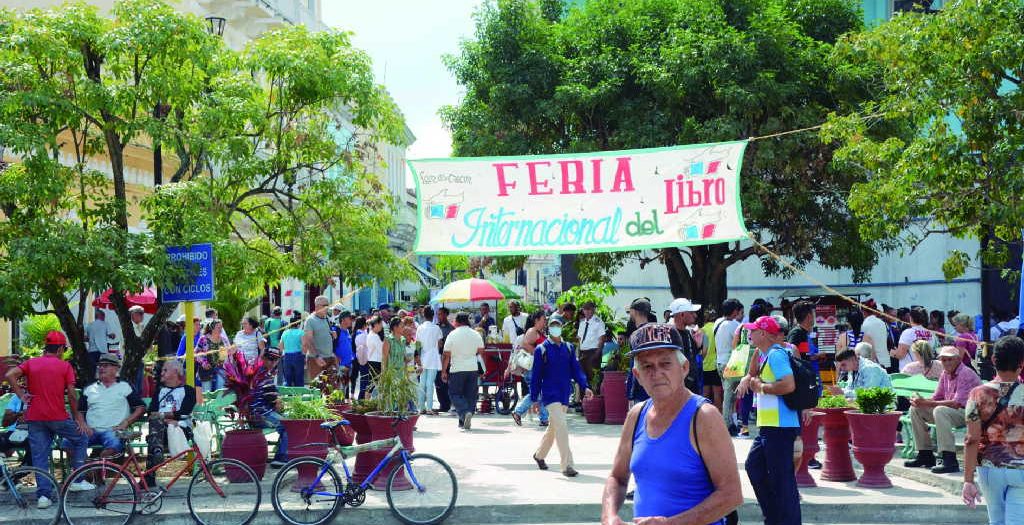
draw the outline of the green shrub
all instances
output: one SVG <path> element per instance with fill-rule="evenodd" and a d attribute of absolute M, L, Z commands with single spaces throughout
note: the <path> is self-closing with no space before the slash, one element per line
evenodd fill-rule
<path fill-rule="evenodd" d="M 56 315 L 50 314 L 29 316 L 22 326 L 22 346 L 32 348 L 40 348 L 40 353 L 44 345 L 46 336 L 51 331 L 62 331 L 61 325 Z"/>
<path fill-rule="evenodd" d="M 862 414 L 883 414 L 888 412 L 889 407 L 895 403 L 896 396 L 893 390 L 887 387 L 873 387 L 869 388 L 856 389 L 856 403 Z"/>
<path fill-rule="evenodd" d="M 327 406 L 324 397 L 316 397 L 306 400 L 297 397 L 285 400 L 284 416 L 288 419 L 301 420 L 330 420 L 337 419 L 337 415 L 332 412 Z"/>
<path fill-rule="evenodd" d="M 845 397 L 841 395 L 835 395 L 825 392 L 819 400 L 817 407 L 820 408 L 844 408 L 849 407 L 849 404 Z"/>

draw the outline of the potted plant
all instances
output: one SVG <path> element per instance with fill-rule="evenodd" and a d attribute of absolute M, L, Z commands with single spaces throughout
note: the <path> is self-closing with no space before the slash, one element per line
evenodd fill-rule
<path fill-rule="evenodd" d="M 323 459 L 327 457 L 327 445 L 330 441 L 327 431 L 320 426 L 324 421 L 336 419 L 338 416 L 329 409 L 323 396 L 305 400 L 297 397 L 285 400 L 282 423 L 288 436 L 288 445 L 287 454 L 290 459 L 303 456 L 314 456 Z M 305 486 L 309 486 L 317 475 L 316 468 L 310 465 L 306 467 L 300 467 L 296 483 L 295 490 L 299 490 Z"/>
<path fill-rule="evenodd" d="M 259 380 L 257 367 L 247 362 L 237 354 L 231 353 L 224 364 L 227 388 L 236 395 L 234 406 L 240 423 L 238 427 L 225 432 L 221 447 L 221 457 L 238 460 L 250 467 L 262 481 L 269 457 L 268 444 L 258 415 L 251 413 L 250 408 L 254 395 L 253 390 Z M 232 474 L 229 468 L 228 473 L 230 479 Z"/>
<path fill-rule="evenodd" d="M 360 399 L 353 402 L 350 408 L 342 413 L 343 417 L 350 422 L 351 427 L 355 434 L 355 440 L 360 444 L 368 443 L 373 440 L 366 414 L 377 411 L 379 407 L 378 399 Z M 376 450 L 357 454 L 353 476 L 353 482 L 359 484 L 372 472 L 380 458 L 378 455 L 375 462 L 371 456 Z"/>
<path fill-rule="evenodd" d="M 351 404 L 347 398 L 347 393 L 342 389 L 335 389 L 330 391 L 330 393 L 326 395 L 326 399 L 327 407 L 334 413 L 339 415 L 347 411 L 351 408 Z"/>
<path fill-rule="evenodd" d="M 898 423 L 902 413 L 897 411 L 889 411 L 889 407 L 894 405 L 896 396 L 894 391 L 886 386 L 856 389 L 856 402 L 859 410 L 846 412 L 853 440 L 853 454 L 863 466 L 864 470 L 857 482 L 858 485 L 873 488 L 892 488 L 891 480 L 885 474 L 884 467 L 892 459 L 895 449 L 895 439 Z"/>
<path fill-rule="evenodd" d="M 815 487 L 817 486 L 815 481 L 808 471 L 808 466 L 809 462 L 820 449 L 818 441 L 819 431 L 823 419 L 825 414 L 819 411 L 813 411 L 808 423 L 802 425 L 801 434 L 802 451 L 800 464 L 795 475 L 798 487 Z"/>
<path fill-rule="evenodd" d="M 824 428 L 824 439 L 826 447 L 826 456 L 822 472 L 821 479 L 828 481 L 852 481 L 856 478 L 852 465 L 849 449 L 850 432 L 848 423 L 844 413 L 852 409 L 843 395 L 833 395 L 825 391 L 819 401 L 816 411 L 824 413 L 822 424 Z"/>
<path fill-rule="evenodd" d="M 629 349 L 628 344 L 617 350 L 611 359 L 609 365 L 602 373 L 601 392 L 604 404 L 604 424 L 624 424 L 628 410 L 628 393 L 626 389 L 626 382 L 630 369 Z"/>
<path fill-rule="evenodd" d="M 419 416 L 412 409 L 416 399 L 416 385 L 409 377 L 408 371 L 404 368 L 400 368 L 385 366 L 375 381 L 380 410 L 367 414 L 367 421 L 373 441 L 396 437 L 400 438 L 403 445 L 410 453 L 414 451 L 413 432 Z M 374 488 L 381 491 L 386 487 L 386 476 L 379 476 L 374 482 Z M 400 489 L 412 487 L 405 478 L 400 476 L 396 481 L 396 487 Z M 376 451 L 381 455 L 373 463 L 377 464 L 387 451 Z M 407 419 L 398 420 L 400 416 Z"/>
<path fill-rule="evenodd" d="M 595 370 L 591 379 L 590 387 L 596 393 L 592 398 L 588 399 L 584 398 L 582 402 L 582 406 L 585 419 L 587 423 L 594 424 L 603 423 L 605 418 L 604 405 L 604 398 L 599 394 L 600 390 L 602 374 L 601 370 Z"/>

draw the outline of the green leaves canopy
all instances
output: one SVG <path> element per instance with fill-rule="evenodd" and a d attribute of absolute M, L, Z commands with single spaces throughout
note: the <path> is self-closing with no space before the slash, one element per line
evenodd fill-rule
<path fill-rule="evenodd" d="M 355 285 L 380 277 L 393 280 L 408 269 L 387 249 L 386 232 L 393 222 L 393 203 L 372 171 L 381 165 L 380 146 L 405 143 L 404 120 L 382 87 L 374 82 L 369 58 L 341 32 L 310 33 L 300 26 L 269 31 L 237 53 L 206 31 L 205 22 L 158 0 L 125 0 L 115 5 L 109 18 L 100 16 L 96 8 L 78 1 L 53 10 L 0 11 L 0 143 L 20 159 L 0 173 L 0 315 L 17 318 L 46 303 L 56 313 L 83 363 L 85 349 L 81 323 L 87 294 L 114 287 L 113 299 L 126 341 L 126 374 L 131 374 L 174 304 L 163 305 L 138 338 L 131 329 L 121 292 L 136 290 L 149 283 L 164 284 L 174 276 L 163 253 L 166 245 L 215 242 L 218 282 L 235 296 L 259 293 L 264 284 L 289 276 L 320 282 L 335 274 Z M 152 147 L 160 146 L 169 165 L 164 185 L 151 194 L 134 198 L 125 172 L 128 161 L 145 164 Z M 129 230 L 129 216 L 142 218 L 144 228 Z"/>
<path fill-rule="evenodd" d="M 867 98 L 869 72 L 832 59 L 831 49 L 840 35 L 861 29 L 860 13 L 847 0 L 679 0 L 590 0 L 559 17 L 552 17 L 548 4 L 525 0 L 502 0 L 486 4 L 477 15 L 476 38 L 463 44 L 460 56 L 448 58 L 449 66 L 467 93 L 460 105 L 444 109 L 443 116 L 452 128 L 457 155 L 539 154 L 640 148 L 732 140 L 818 125 L 832 112 L 843 112 Z M 745 218 L 754 235 L 770 248 L 802 265 L 814 259 L 829 268 L 850 267 L 863 280 L 876 260 L 875 250 L 859 239 L 857 223 L 845 205 L 849 186 L 865 177 L 862 170 L 832 163 L 833 147 L 823 145 L 813 133 L 802 133 L 751 143 L 745 158 L 742 185 Z M 584 279 L 606 279 L 629 258 L 665 262 L 673 294 L 717 305 L 726 295 L 726 268 L 758 253 L 752 246 L 724 245 L 663 249 L 654 254 L 587 254 L 576 259 Z M 770 258 L 761 259 L 767 273 L 784 273 Z"/>
<path fill-rule="evenodd" d="M 841 146 L 836 157 L 844 163 L 862 168 L 870 176 L 852 188 L 850 205 L 859 219 L 861 235 L 868 239 L 902 239 L 915 244 L 931 233 L 946 232 L 962 238 L 981 238 L 990 227 L 997 241 L 983 256 L 989 264 L 1001 266 L 1007 258 L 1005 242 L 1018 242 L 1024 223 L 1024 206 L 1020 205 L 1024 187 L 1024 168 L 1019 157 L 1024 149 L 1024 95 L 1019 88 L 1024 75 L 1024 4 L 1013 0 L 969 0 L 949 3 L 935 15 L 905 14 L 876 29 L 843 42 L 835 53 L 854 68 L 872 68 L 881 72 L 878 101 L 864 104 L 849 117 L 834 117 L 823 135 Z M 948 279 L 960 276 L 971 261 L 971 255 L 955 251 L 942 266 Z M 868 114 L 882 114 L 890 127 L 885 133 L 859 118 Z"/>

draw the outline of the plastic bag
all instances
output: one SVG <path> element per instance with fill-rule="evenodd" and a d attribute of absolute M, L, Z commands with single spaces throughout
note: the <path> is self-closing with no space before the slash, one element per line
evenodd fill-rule
<path fill-rule="evenodd" d="M 167 427 L 167 439 L 169 451 L 171 456 L 175 456 L 189 449 L 190 445 L 188 444 L 187 439 L 182 429 L 177 424 L 169 424 Z"/>
<path fill-rule="evenodd" d="M 748 371 L 749 344 L 739 344 L 733 350 L 723 372 L 724 377 L 729 378 L 742 378 Z"/>
<path fill-rule="evenodd" d="M 194 425 L 193 436 L 195 443 L 204 457 L 209 458 L 211 454 L 213 431 L 211 423 L 208 421 L 200 421 Z"/>

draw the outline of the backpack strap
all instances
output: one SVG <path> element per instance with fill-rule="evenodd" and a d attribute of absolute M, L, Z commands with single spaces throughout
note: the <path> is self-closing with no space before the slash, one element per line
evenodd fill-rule
<path fill-rule="evenodd" d="M 1011 398 L 1015 390 L 1021 384 L 1018 382 L 1014 382 L 1007 393 L 1005 395 L 1001 396 L 997 403 L 996 407 L 993 412 L 982 424 L 983 433 L 1001 412 L 1006 409 Z"/>

